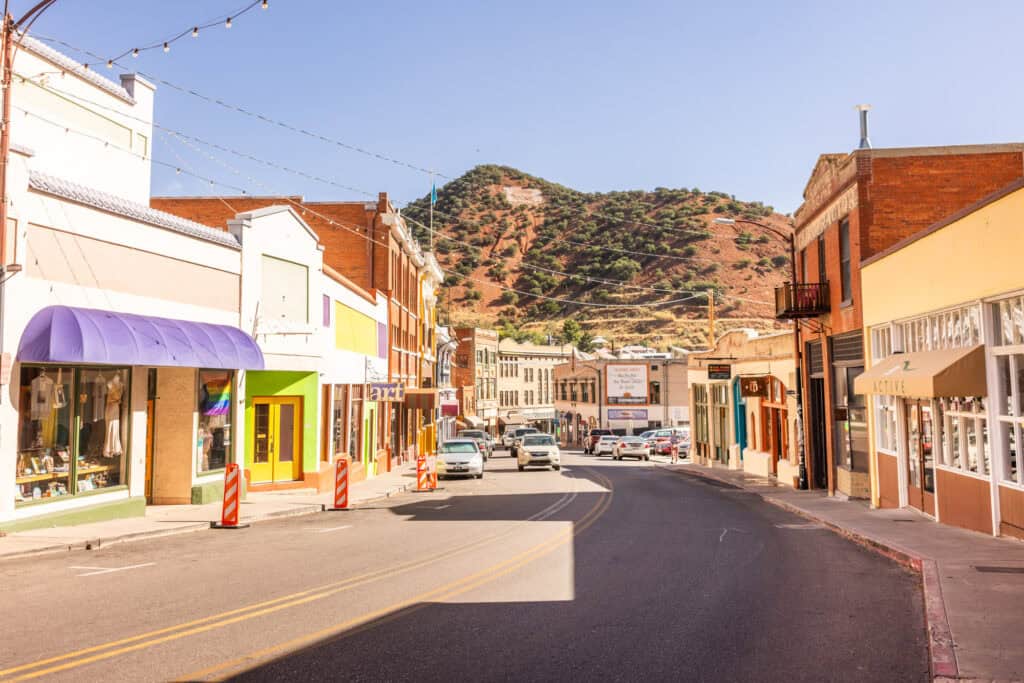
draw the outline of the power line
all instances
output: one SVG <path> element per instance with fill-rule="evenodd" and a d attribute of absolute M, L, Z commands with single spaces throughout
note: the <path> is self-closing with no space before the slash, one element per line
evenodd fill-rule
<path fill-rule="evenodd" d="M 450 176 L 380 153 L 318 133 L 314 132 L 278 119 L 248 109 L 199 92 L 193 89 L 182 86 L 145 72 L 139 71 L 140 75 L 150 80 L 178 91 L 198 98 L 215 105 L 244 115 L 304 136 L 334 145 L 344 149 L 426 174 L 432 174 L 438 177 L 450 180 Z M 95 53 L 76 46 L 59 39 L 35 34 L 35 38 L 54 44 L 60 45 L 78 53 L 85 54 L 102 60 L 104 58 Z M 117 60 L 113 60 L 113 64 L 130 71 L 126 66 Z"/>

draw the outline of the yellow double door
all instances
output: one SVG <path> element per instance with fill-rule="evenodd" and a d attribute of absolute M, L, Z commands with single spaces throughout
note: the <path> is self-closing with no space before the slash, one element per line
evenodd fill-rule
<path fill-rule="evenodd" d="M 254 399 L 254 438 L 251 467 L 253 483 L 268 482 L 293 481 L 300 478 L 302 450 L 301 438 L 302 424 L 302 397 L 269 397 Z"/>

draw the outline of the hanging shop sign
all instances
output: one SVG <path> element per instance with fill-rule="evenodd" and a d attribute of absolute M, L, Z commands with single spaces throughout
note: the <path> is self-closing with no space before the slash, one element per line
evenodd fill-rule
<path fill-rule="evenodd" d="M 731 365 L 727 364 L 710 364 L 707 366 L 708 380 L 726 380 L 731 379 Z"/>
<path fill-rule="evenodd" d="M 767 398 L 768 394 L 768 378 L 764 376 L 756 377 L 744 377 L 740 379 L 741 396 L 745 398 Z"/>
<path fill-rule="evenodd" d="M 391 402 L 400 402 L 404 401 L 405 395 L 405 388 L 404 384 L 398 383 L 371 383 L 369 386 L 368 401 Z"/>

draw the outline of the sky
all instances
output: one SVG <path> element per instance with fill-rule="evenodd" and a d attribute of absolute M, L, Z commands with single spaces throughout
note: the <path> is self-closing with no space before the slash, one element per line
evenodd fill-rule
<path fill-rule="evenodd" d="M 90 56 L 57 47 L 115 79 L 119 71 L 132 70 L 402 163 L 394 163 L 228 110 L 158 82 L 155 121 L 164 127 L 331 181 L 315 181 L 156 132 L 154 158 L 256 194 L 302 194 L 307 200 L 360 199 L 384 190 L 399 204 L 429 193 L 432 169 L 439 187 L 478 164 L 499 163 L 584 191 L 687 187 L 723 191 L 747 201 L 762 201 L 787 214 L 797 208 L 818 154 L 851 151 L 860 141 L 855 104 L 872 104 L 870 137 L 875 147 L 1006 142 L 1024 139 L 1024 91 L 1015 84 L 1016 67 L 1024 61 L 1024 3 L 1013 1 L 888 0 L 763 2 L 759 0 L 700 2 L 519 0 L 515 2 L 270 0 L 268 10 L 254 9 L 226 28 L 220 25 L 174 43 L 168 54 L 159 49 L 121 60 L 125 68 L 109 71 Z M 32 32 L 107 57 L 163 39 L 247 5 L 249 0 L 59 0 L 32 26 Z M 230 191 L 157 166 L 153 194 L 222 195 Z M 16 17 L 37 0 L 10 0 Z"/>

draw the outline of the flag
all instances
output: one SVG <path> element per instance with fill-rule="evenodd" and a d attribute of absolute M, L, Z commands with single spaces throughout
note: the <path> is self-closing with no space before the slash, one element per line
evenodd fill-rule
<path fill-rule="evenodd" d="M 436 184 L 432 183 L 431 198 L 431 204 L 433 207 L 437 202 L 437 195 Z"/>

